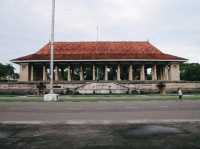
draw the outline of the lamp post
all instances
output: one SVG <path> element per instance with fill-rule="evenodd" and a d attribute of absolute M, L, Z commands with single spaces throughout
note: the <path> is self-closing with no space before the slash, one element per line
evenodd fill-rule
<path fill-rule="evenodd" d="M 58 94 L 55 94 L 54 91 L 53 87 L 54 81 L 54 35 L 55 19 L 55 0 L 52 0 L 52 9 L 51 24 L 51 34 L 50 49 L 50 93 L 45 95 L 44 97 L 44 101 L 58 101 Z"/>

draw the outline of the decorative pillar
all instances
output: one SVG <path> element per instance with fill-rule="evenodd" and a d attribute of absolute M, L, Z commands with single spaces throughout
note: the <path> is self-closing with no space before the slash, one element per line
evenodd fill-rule
<path fill-rule="evenodd" d="M 108 67 L 109 66 L 105 65 L 105 81 L 108 81 Z"/>
<path fill-rule="evenodd" d="M 71 73 L 70 72 L 71 76 L 71 80 L 74 80 L 74 65 L 71 65 L 70 67 L 70 71 Z"/>
<path fill-rule="evenodd" d="M 143 81 L 145 80 L 145 66 L 143 64 L 141 67 L 140 76 L 140 80 Z"/>
<path fill-rule="evenodd" d="M 93 64 L 93 81 L 97 80 L 96 79 L 96 73 L 94 72 L 96 72 L 95 68 L 95 64 Z"/>
<path fill-rule="evenodd" d="M 169 75 L 168 68 L 169 70 L 168 65 L 166 65 L 164 69 L 164 80 L 167 80 L 165 81 L 169 80 Z"/>
<path fill-rule="evenodd" d="M 161 70 L 161 80 L 165 80 L 164 76 L 165 72 L 165 67 L 162 67 Z"/>
<path fill-rule="evenodd" d="M 71 68 L 69 64 L 68 69 L 68 81 L 71 81 Z"/>
<path fill-rule="evenodd" d="M 172 81 L 172 65 L 170 63 L 168 72 L 169 80 Z"/>
<path fill-rule="evenodd" d="M 157 80 L 158 79 L 157 76 L 157 66 L 155 64 L 152 68 L 152 80 Z"/>
<path fill-rule="evenodd" d="M 84 80 L 83 73 L 83 67 L 84 66 L 80 65 L 80 81 L 83 81 Z"/>
<path fill-rule="evenodd" d="M 120 70 L 120 64 L 118 64 L 117 71 L 117 81 L 120 81 L 121 80 L 120 73 L 121 73 Z"/>
<path fill-rule="evenodd" d="M 55 67 L 55 81 L 59 81 L 59 75 L 58 77 L 59 69 L 57 65 Z"/>
<path fill-rule="evenodd" d="M 32 64 L 31 66 L 31 79 L 30 77 L 31 81 L 34 81 L 34 68 Z"/>
<path fill-rule="evenodd" d="M 129 66 L 129 81 L 132 81 L 133 79 L 133 65 L 131 63 Z"/>
<path fill-rule="evenodd" d="M 47 81 L 46 66 L 44 64 L 43 67 L 43 81 Z"/>
<path fill-rule="evenodd" d="M 176 64 L 172 64 L 170 65 L 169 74 L 170 81 L 180 81 L 180 64 L 178 63 L 174 63 Z"/>
<path fill-rule="evenodd" d="M 20 66 L 19 81 L 30 81 L 30 69 L 31 69 L 29 64 L 27 63 L 21 63 Z"/>

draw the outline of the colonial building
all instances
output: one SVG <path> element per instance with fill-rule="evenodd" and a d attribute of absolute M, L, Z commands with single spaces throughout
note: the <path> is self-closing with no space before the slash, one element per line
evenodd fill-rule
<path fill-rule="evenodd" d="M 148 80 L 155 80 L 178 81 L 180 80 L 180 76 L 179 65 L 187 60 L 186 59 L 179 57 L 163 53 L 157 48 L 148 42 L 102 42 L 55 42 L 54 46 L 55 46 L 54 56 L 55 60 L 54 67 L 54 79 L 56 82 L 63 81 L 61 82 L 89 81 L 110 81 L 114 80 L 119 81 L 130 81 L 139 80 L 143 81 Z M 20 77 L 19 81 L 49 81 L 50 72 L 49 68 L 50 53 L 50 45 L 49 43 L 35 53 L 12 60 L 12 62 L 16 63 L 20 65 Z"/>

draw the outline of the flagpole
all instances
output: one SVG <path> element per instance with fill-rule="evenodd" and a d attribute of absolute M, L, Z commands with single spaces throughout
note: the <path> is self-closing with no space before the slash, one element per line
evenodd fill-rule
<path fill-rule="evenodd" d="M 55 0 L 52 0 L 52 14 L 51 18 L 52 16 L 51 21 L 52 21 L 51 24 L 51 34 L 50 49 L 51 50 L 50 54 L 51 52 L 50 57 L 51 55 L 50 62 L 50 75 L 51 73 L 50 80 L 50 94 L 53 94 L 54 92 L 53 86 L 54 80 L 54 35 L 55 19 Z"/>
<path fill-rule="evenodd" d="M 55 0 L 52 0 L 52 9 L 51 24 L 51 35 L 50 39 L 51 37 L 50 44 L 50 93 L 45 95 L 44 96 L 44 101 L 58 101 L 59 99 L 59 95 L 54 93 L 53 85 L 54 83 L 54 49 L 55 51 L 54 47 L 55 49 L 54 44 L 54 34 L 55 18 Z"/>

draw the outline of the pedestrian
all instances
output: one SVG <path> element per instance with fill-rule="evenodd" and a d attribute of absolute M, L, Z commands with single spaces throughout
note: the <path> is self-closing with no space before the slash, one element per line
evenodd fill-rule
<path fill-rule="evenodd" d="M 179 100 L 182 100 L 183 94 L 182 90 L 180 89 L 182 88 L 178 88 L 178 96 Z"/>

